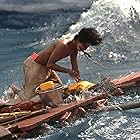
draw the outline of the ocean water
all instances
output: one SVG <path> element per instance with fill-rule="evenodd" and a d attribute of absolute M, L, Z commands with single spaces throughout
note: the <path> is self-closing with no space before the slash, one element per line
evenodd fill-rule
<path fill-rule="evenodd" d="M 95 1 L 87 0 L 89 1 L 80 0 L 75 2 L 74 0 L 70 2 L 67 0 L 53 0 L 48 2 L 45 0 L 32 0 L 28 1 L 24 0 L 20 1 L 12 0 L 2 0 L 0 3 L 0 96 L 4 95 L 9 85 L 13 83 L 17 84 L 18 86 L 22 86 L 23 80 L 22 63 L 33 51 L 37 52 L 45 47 L 57 38 L 70 34 L 75 34 L 80 29 L 84 27 L 94 27 L 103 35 L 103 43 L 98 46 L 92 46 L 87 50 L 92 56 L 94 60 L 97 60 L 107 68 L 105 70 L 86 59 L 82 53 L 79 53 L 78 58 L 79 66 L 81 73 L 81 79 L 96 83 L 106 76 L 112 77 L 112 79 L 140 70 L 140 26 L 140 0 L 99 0 Z M 39 136 L 33 139 L 52 140 L 119 140 L 140 140 L 140 109 L 133 109 L 135 110 L 108 112 L 95 114 L 93 113 L 88 114 L 85 118 L 80 119 L 63 128 L 52 128 L 51 132 Z M 140 96 L 139 91 L 133 91 L 126 93 L 126 95 L 119 98 L 112 99 L 112 103 L 123 103 L 131 101 L 140 101 Z M 72 79 L 66 74 L 58 73 L 65 85 L 67 83 Z M 69 59 L 60 60 L 60 65 L 70 67 Z"/>

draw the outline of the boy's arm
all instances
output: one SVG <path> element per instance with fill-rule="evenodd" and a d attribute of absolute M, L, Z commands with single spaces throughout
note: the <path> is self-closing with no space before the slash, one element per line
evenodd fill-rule
<path fill-rule="evenodd" d="M 68 73 L 69 71 L 69 69 L 62 67 L 56 64 L 57 62 L 63 58 L 64 58 L 64 55 L 65 51 L 64 47 L 62 43 L 58 43 L 55 47 L 55 48 L 50 56 L 50 57 L 47 64 L 47 68 L 57 71 L 65 73 Z"/>
<path fill-rule="evenodd" d="M 74 70 L 62 67 L 57 64 L 56 63 L 60 60 L 68 56 L 68 52 L 66 51 L 68 51 L 65 46 L 61 43 L 60 43 L 56 45 L 55 48 L 52 53 L 49 59 L 47 64 L 47 68 L 57 71 L 65 73 L 67 73 L 76 80 L 80 79 L 79 78 L 79 75 Z"/>
<path fill-rule="evenodd" d="M 77 53 L 74 54 L 70 56 L 72 68 L 73 71 L 74 69 L 75 73 L 76 71 L 79 77 L 80 80 L 80 72 L 78 66 L 77 57 Z"/>

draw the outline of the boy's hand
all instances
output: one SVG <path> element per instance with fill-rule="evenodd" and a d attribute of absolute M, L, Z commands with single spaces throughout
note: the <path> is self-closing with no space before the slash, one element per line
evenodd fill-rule
<path fill-rule="evenodd" d="M 68 72 L 71 77 L 74 78 L 75 81 L 77 81 L 81 80 L 79 74 L 78 72 L 77 74 L 77 72 L 73 70 L 69 70 L 69 72 Z"/>

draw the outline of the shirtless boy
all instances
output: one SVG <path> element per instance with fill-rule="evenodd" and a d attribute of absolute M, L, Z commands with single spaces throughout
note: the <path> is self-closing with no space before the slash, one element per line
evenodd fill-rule
<path fill-rule="evenodd" d="M 75 35 L 73 39 L 69 38 L 63 39 L 59 39 L 61 40 L 57 41 L 36 54 L 34 54 L 27 58 L 24 62 L 24 67 L 23 65 L 24 71 L 25 80 L 24 91 L 24 97 L 27 99 L 31 99 L 35 94 L 35 88 L 39 85 L 45 81 L 52 80 L 61 84 L 61 81 L 57 75 L 55 71 L 56 71 L 69 74 L 69 75 L 77 81 L 80 80 L 80 73 L 78 67 L 77 61 L 77 57 L 78 51 L 83 51 L 87 49 L 90 45 L 97 45 L 101 43 L 102 39 L 99 34 L 95 29 L 91 28 L 84 28 L 80 30 L 80 32 L 76 35 Z M 70 68 L 65 68 L 57 64 L 58 61 L 64 58 L 68 57 L 69 55 L 72 67 Z"/>

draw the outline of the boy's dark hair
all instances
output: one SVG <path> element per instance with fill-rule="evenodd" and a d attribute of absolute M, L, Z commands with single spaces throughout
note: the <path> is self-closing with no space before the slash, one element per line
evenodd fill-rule
<path fill-rule="evenodd" d="M 90 43 L 92 45 L 97 45 L 101 43 L 102 41 L 102 39 L 98 32 L 93 28 L 82 28 L 78 34 L 74 37 L 74 40 L 79 39 L 80 42 L 85 43 Z"/>

